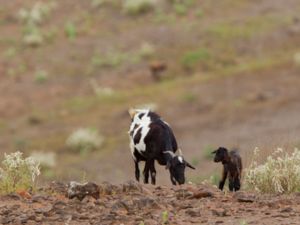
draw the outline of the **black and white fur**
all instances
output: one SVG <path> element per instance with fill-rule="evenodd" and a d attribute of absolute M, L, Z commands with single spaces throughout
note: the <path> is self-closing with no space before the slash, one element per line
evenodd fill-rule
<path fill-rule="evenodd" d="M 128 111 L 132 120 L 129 132 L 131 152 L 135 163 L 135 177 L 138 182 L 140 178 L 139 161 L 145 161 L 145 165 L 143 173 L 144 177 L 144 183 L 148 183 L 150 172 L 151 178 L 151 183 L 155 185 L 156 179 L 155 160 L 161 165 L 165 165 L 167 170 L 169 168 L 171 181 L 173 185 L 185 183 L 185 177 L 184 173 L 186 165 L 194 170 L 195 168 L 185 161 L 182 155 L 176 155 L 175 153 L 178 149 L 177 142 L 172 130 L 168 124 L 161 119 L 159 115 L 149 110 L 132 109 Z"/>

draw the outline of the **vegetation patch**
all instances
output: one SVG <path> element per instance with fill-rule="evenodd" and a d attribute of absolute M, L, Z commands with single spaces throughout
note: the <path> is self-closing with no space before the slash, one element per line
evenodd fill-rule
<path fill-rule="evenodd" d="M 124 12 L 130 15 L 137 15 L 145 13 L 150 11 L 154 9 L 156 4 L 156 0 L 125 0 L 123 4 L 123 8 Z"/>
<path fill-rule="evenodd" d="M 254 158 L 246 172 L 245 179 L 245 184 L 249 189 L 253 189 L 259 192 L 264 193 L 275 193 L 280 194 L 287 193 L 291 193 L 299 191 L 300 185 L 300 149 L 295 149 L 293 153 L 289 154 L 281 149 L 279 148 L 275 151 L 269 156 L 267 158 L 265 162 L 259 165 L 257 161 L 260 152 L 257 147 L 254 151 Z"/>
<path fill-rule="evenodd" d="M 96 129 L 88 128 L 80 128 L 72 133 L 66 141 L 66 145 L 71 149 L 75 151 L 78 151 L 83 153 L 87 151 L 99 148 L 103 143 L 104 139 L 98 132 Z"/>
<path fill-rule="evenodd" d="M 199 64 L 208 60 L 211 56 L 210 52 L 206 49 L 204 48 L 199 49 L 194 51 L 189 51 L 185 53 L 182 57 L 181 62 L 182 66 L 187 69 L 193 69 Z"/>
<path fill-rule="evenodd" d="M 23 152 L 17 152 L 13 153 L 4 155 L 4 159 L 2 162 L 2 166 L 0 169 L 0 188 L 1 194 L 5 194 L 14 192 L 22 190 L 30 190 L 34 189 L 36 183 L 36 179 L 40 174 L 39 163 L 31 157 L 23 158 Z"/>

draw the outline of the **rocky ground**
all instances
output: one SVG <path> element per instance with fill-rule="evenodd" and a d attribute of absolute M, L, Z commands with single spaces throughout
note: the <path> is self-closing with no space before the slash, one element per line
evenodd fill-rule
<path fill-rule="evenodd" d="M 144 224 L 148 225 L 157 224 L 256 224 L 299 224 L 300 218 L 300 194 L 295 194 L 288 196 L 261 195 L 242 191 L 234 194 L 220 191 L 214 187 L 205 185 L 186 185 L 179 187 L 156 186 L 144 185 L 131 181 L 118 185 L 113 185 L 109 183 L 104 183 L 99 185 L 100 191 L 100 197 L 98 200 L 88 196 L 81 201 L 75 198 L 69 199 L 65 197 L 66 187 L 63 183 L 52 183 L 49 187 L 40 189 L 37 194 L 32 195 L 22 192 L 1 197 L 0 210 L 0 224 L 6 224 L 97 224 L 135 224 L 139 225 Z"/>

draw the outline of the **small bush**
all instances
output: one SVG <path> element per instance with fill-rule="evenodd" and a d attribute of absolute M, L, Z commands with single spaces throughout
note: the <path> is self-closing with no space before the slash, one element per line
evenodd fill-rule
<path fill-rule="evenodd" d="M 52 168 L 56 166 L 56 154 L 53 152 L 34 151 L 33 151 L 30 156 L 34 161 L 38 162 L 41 167 L 44 168 Z"/>
<path fill-rule="evenodd" d="M 136 15 L 148 12 L 154 9 L 156 4 L 156 0 L 124 0 L 123 7 L 124 12 L 130 15 Z"/>
<path fill-rule="evenodd" d="M 174 4 L 174 9 L 175 13 L 182 16 L 182 15 L 186 15 L 188 10 L 188 8 L 183 4 L 176 4 L 178 3 Z"/>
<path fill-rule="evenodd" d="M 56 5 L 54 2 L 46 4 L 47 3 L 36 2 L 31 9 L 27 9 L 21 8 L 18 13 L 18 17 L 23 23 L 30 24 L 38 24 L 42 23 L 45 18 L 49 15 L 50 11 L 56 7 Z"/>
<path fill-rule="evenodd" d="M 155 54 L 155 50 L 154 46 L 147 42 L 146 42 L 142 43 L 142 44 L 139 51 L 139 56 L 146 59 L 150 58 Z"/>
<path fill-rule="evenodd" d="M 14 192 L 18 190 L 29 190 L 34 188 L 36 179 L 40 174 L 39 163 L 37 162 L 31 157 L 24 158 L 22 157 L 23 153 L 21 152 L 16 152 L 9 154 L 5 154 L 4 159 L 2 162 L 2 166 L 0 169 L 0 190 L 2 194 Z"/>
<path fill-rule="evenodd" d="M 76 38 L 77 34 L 77 30 L 75 25 L 73 24 L 75 23 L 73 23 L 69 21 L 69 23 L 68 21 L 65 25 L 65 33 L 69 40 L 74 40 Z"/>
<path fill-rule="evenodd" d="M 265 163 L 258 165 L 257 161 L 256 161 L 259 156 L 259 150 L 257 147 L 254 151 L 254 158 L 251 163 L 249 167 L 246 171 L 245 179 L 245 183 L 248 188 L 253 189 L 259 192 L 264 193 L 290 193 L 294 192 L 299 191 L 300 185 L 300 153 L 299 149 L 295 149 L 292 154 L 285 153 L 282 149 L 278 149 L 268 156 Z"/>
<path fill-rule="evenodd" d="M 66 145 L 72 149 L 76 151 L 84 152 L 98 148 L 102 145 L 104 138 L 100 136 L 97 130 L 88 128 L 82 128 L 73 132 L 69 137 L 66 142 Z"/>
<path fill-rule="evenodd" d="M 37 72 L 36 70 L 35 77 L 35 82 L 39 83 L 43 83 L 47 81 L 48 79 L 48 73 L 46 71 L 42 70 L 38 70 Z"/>
<path fill-rule="evenodd" d="M 293 59 L 294 57 L 294 61 L 295 65 L 300 67 L 300 52 L 296 52 L 298 53 L 295 53 Z"/>

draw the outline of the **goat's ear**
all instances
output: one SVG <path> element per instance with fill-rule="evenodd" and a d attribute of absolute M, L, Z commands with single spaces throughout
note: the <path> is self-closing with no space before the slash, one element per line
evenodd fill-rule
<path fill-rule="evenodd" d="M 212 154 L 216 154 L 217 150 L 216 150 L 211 153 Z"/>
<path fill-rule="evenodd" d="M 136 109 L 132 108 L 131 107 L 128 111 L 128 112 L 130 116 L 132 120 L 133 118 L 134 117 L 136 113 Z"/>
<path fill-rule="evenodd" d="M 187 167 L 188 167 L 195 170 L 195 167 L 194 167 L 189 163 L 185 161 Z"/>

